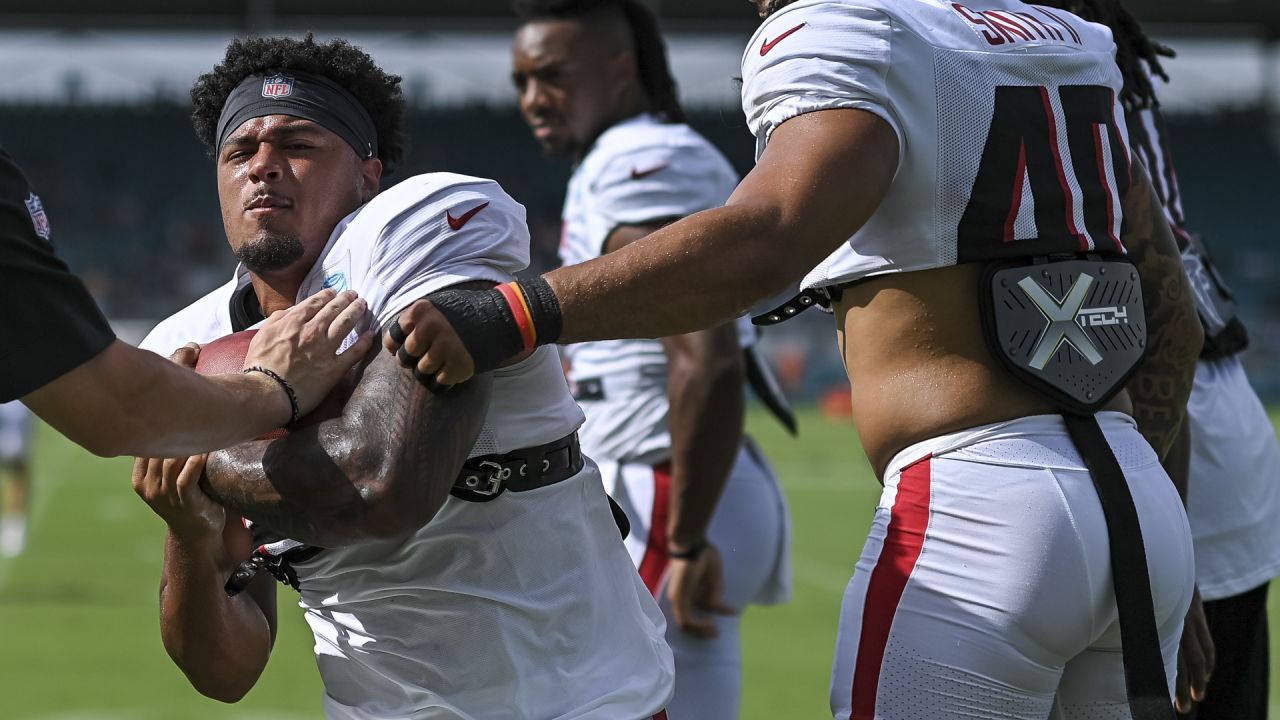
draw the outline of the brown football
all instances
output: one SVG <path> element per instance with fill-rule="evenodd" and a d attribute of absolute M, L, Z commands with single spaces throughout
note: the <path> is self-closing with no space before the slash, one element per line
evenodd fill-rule
<path fill-rule="evenodd" d="M 203 345 L 195 367 L 196 372 L 203 374 L 237 373 L 242 370 L 246 354 L 257 329 L 250 329 L 226 335 Z M 358 373 L 354 369 L 347 373 L 314 410 L 298 420 L 298 426 L 316 423 L 337 417 L 341 414 L 358 380 Z M 265 434 L 258 439 L 274 439 L 284 436 L 290 430 L 282 427 Z"/>

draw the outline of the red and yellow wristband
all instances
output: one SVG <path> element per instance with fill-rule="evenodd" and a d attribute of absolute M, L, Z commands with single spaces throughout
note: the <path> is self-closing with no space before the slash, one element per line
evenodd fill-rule
<path fill-rule="evenodd" d="M 468 290 L 449 288 L 431 293 L 426 297 L 450 324 L 472 358 L 474 371 L 480 373 L 489 371 L 541 344 L 555 343 L 561 336 L 563 322 L 559 302 L 544 277 L 529 278 L 482 290 Z"/>
<path fill-rule="evenodd" d="M 528 301 L 521 287 L 516 281 L 500 285 L 496 288 L 505 300 L 514 318 L 523 343 L 523 350 L 527 351 L 537 347 L 537 330 Z"/>

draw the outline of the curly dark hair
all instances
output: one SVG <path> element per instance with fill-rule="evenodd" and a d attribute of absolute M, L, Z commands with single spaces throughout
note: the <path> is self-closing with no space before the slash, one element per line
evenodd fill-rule
<path fill-rule="evenodd" d="M 677 87 L 669 67 L 665 46 L 655 14 L 637 0 L 513 0 L 511 4 L 514 12 L 522 22 L 549 19 L 561 20 L 583 18 L 596 13 L 613 10 L 619 13 L 630 29 L 639 77 L 653 110 L 669 122 L 685 122 L 685 114 L 679 102 Z"/>
<path fill-rule="evenodd" d="M 1103 24 L 1111 29 L 1117 48 L 1116 62 L 1123 76 L 1122 103 L 1128 111 L 1159 105 L 1150 78 L 1153 74 L 1168 82 L 1169 78 L 1160 61 L 1160 57 L 1175 57 L 1174 50 L 1149 38 L 1134 15 L 1118 0 L 1035 0 L 1039 4 L 1066 10 L 1087 21 Z M 1141 62 L 1146 62 L 1147 68 L 1141 67 Z"/>
<path fill-rule="evenodd" d="M 351 93 L 370 114 L 377 133 L 378 157 L 382 161 L 384 174 L 391 174 L 406 153 L 406 140 L 401 129 L 405 106 L 400 86 L 401 77 L 384 72 L 366 52 L 342 39 L 318 43 L 309 32 L 302 40 L 282 37 L 236 39 L 228 46 L 222 63 L 198 78 L 191 91 L 193 124 L 196 133 L 212 155 L 215 151 L 217 123 L 225 103 L 231 92 L 247 77 L 291 70 L 306 72 L 327 77 Z"/>

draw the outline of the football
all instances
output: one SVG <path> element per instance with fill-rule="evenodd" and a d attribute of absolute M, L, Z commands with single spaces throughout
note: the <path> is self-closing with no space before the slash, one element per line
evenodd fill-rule
<path fill-rule="evenodd" d="M 258 330 L 250 329 L 223 336 L 203 345 L 195 367 L 196 372 L 203 374 L 237 373 L 241 371 L 251 342 Z M 314 410 L 300 418 L 296 425 L 301 426 L 313 424 L 337 417 L 341 414 L 358 381 L 359 374 L 356 368 L 346 374 Z M 257 439 L 275 439 L 283 436 L 290 431 L 282 426 L 263 435 Z"/>

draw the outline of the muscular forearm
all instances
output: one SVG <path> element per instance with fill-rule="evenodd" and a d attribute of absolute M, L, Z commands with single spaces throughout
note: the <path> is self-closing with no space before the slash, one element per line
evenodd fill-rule
<path fill-rule="evenodd" d="M 1203 342 L 1203 333 L 1195 308 L 1192 294 L 1177 247 L 1156 195 L 1141 164 L 1135 161 L 1129 201 L 1125 205 L 1126 243 L 1141 279 L 1148 333 L 1145 357 L 1128 386 L 1140 432 L 1146 437 L 1162 458 L 1173 444 L 1182 422 L 1193 381 L 1196 362 Z"/>
<path fill-rule="evenodd" d="M 773 133 L 767 150 L 724 206 L 688 216 L 619 251 L 587 263 L 555 271 L 545 276 L 562 307 L 563 325 L 560 343 L 628 337 L 664 337 L 706 328 L 743 313 L 753 302 L 782 292 L 835 250 L 871 217 L 888 188 L 898 161 L 898 141 L 892 128 L 877 116 L 856 109 L 807 113 L 782 123 Z"/>
<path fill-rule="evenodd" d="M 324 547 L 344 546 L 369 539 L 403 537 L 427 523 L 448 497 L 449 490 L 481 427 L 492 381 L 485 376 L 441 395 L 425 391 L 414 377 L 400 368 L 390 356 L 380 355 L 369 368 L 341 417 L 298 429 L 278 440 L 252 442 L 210 455 L 202 487 L 222 505 L 290 538 Z"/>
<path fill-rule="evenodd" d="M 284 424 L 290 413 L 288 400 L 275 382 L 260 374 L 202 377 L 159 356 L 116 341 L 99 355 L 24 398 L 25 402 L 54 428 L 97 455 L 110 456 L 125 454 L 155 457 L 180 457 L 231 445 Z"/>
<path fill-rule="evenodd" d="M 167 536 L 160 601 L 162 639 L 168 653 L 198 691 L 207 696 L 227 702 L 235 702 L 252 687 L 265 667 L 271 650 L 272 633 L 268 620 L 249 592 L 228 598 L 222 585 L 235 567 L 220 538 L 183 541 L 170 532 Z"/>
<path fill-rule="evenodd" d="M 899 148 L 894 128 L 873 113 L 850 109 L 809 112 L 786 121 L 773 131 L 767 150 L 723 207 L 690 215 L 621 250 L 583 264 L 562 268 L 539 279 L 481 292 L 439 291 L 404 311 L 384 339 L 387 350 L 417 358 L 416 371 L 443 384 L 463 383 L 478 372 L 491 370 L 535 345 L 637 337 L 668 337 L 707 328 L 743 313 L 751 303 L 780 293 L 853 236 L 871 217 L 890 187 L 897 165 Z"/>
<path fill-rule="evenodd" d="M 668 424 L 672 445 L 672 482 L 667 533 L 669 545 L 681 550 L 704 541 L 708 526 L 735 460 L 741 441 L 743 418 L 743 390 L 744 374 L 734 326 L 730 324 L 704 333 L 719 334 L 726 342 L 720 342 L 717 353 L 675 353 L 668 349 L 669 361 L 668 395 L 670 407 Z M 715 344 L 704 343 L 706 349 L 711 350 Z"/>
<path fill-rule="evenodd" d="M 563 307 L 564 323 L 560 341 L 566 343 L 625 337 L 659 337 L 681 334 L 703 329 L 745 312 L 753 301 L 781 292 L 813 266 L 798 259 L 782 240 L 781 218 L 772 208 L 741 204 L 696 213 L 621 250 L 583 264 L 554 271 L 545 276 Z M 643 312 L 626 311 L 622 308 L 643 308 Z"/>
<path fill-rule="evenodd" d="M 1185 507 L 1187 499 L 1189 476 L 1190 454 L 1190 423 L 1189 416 L 1184 416 L 1171 447 L 1163 459 L 1162 464 L 1182 499 Z"/>

